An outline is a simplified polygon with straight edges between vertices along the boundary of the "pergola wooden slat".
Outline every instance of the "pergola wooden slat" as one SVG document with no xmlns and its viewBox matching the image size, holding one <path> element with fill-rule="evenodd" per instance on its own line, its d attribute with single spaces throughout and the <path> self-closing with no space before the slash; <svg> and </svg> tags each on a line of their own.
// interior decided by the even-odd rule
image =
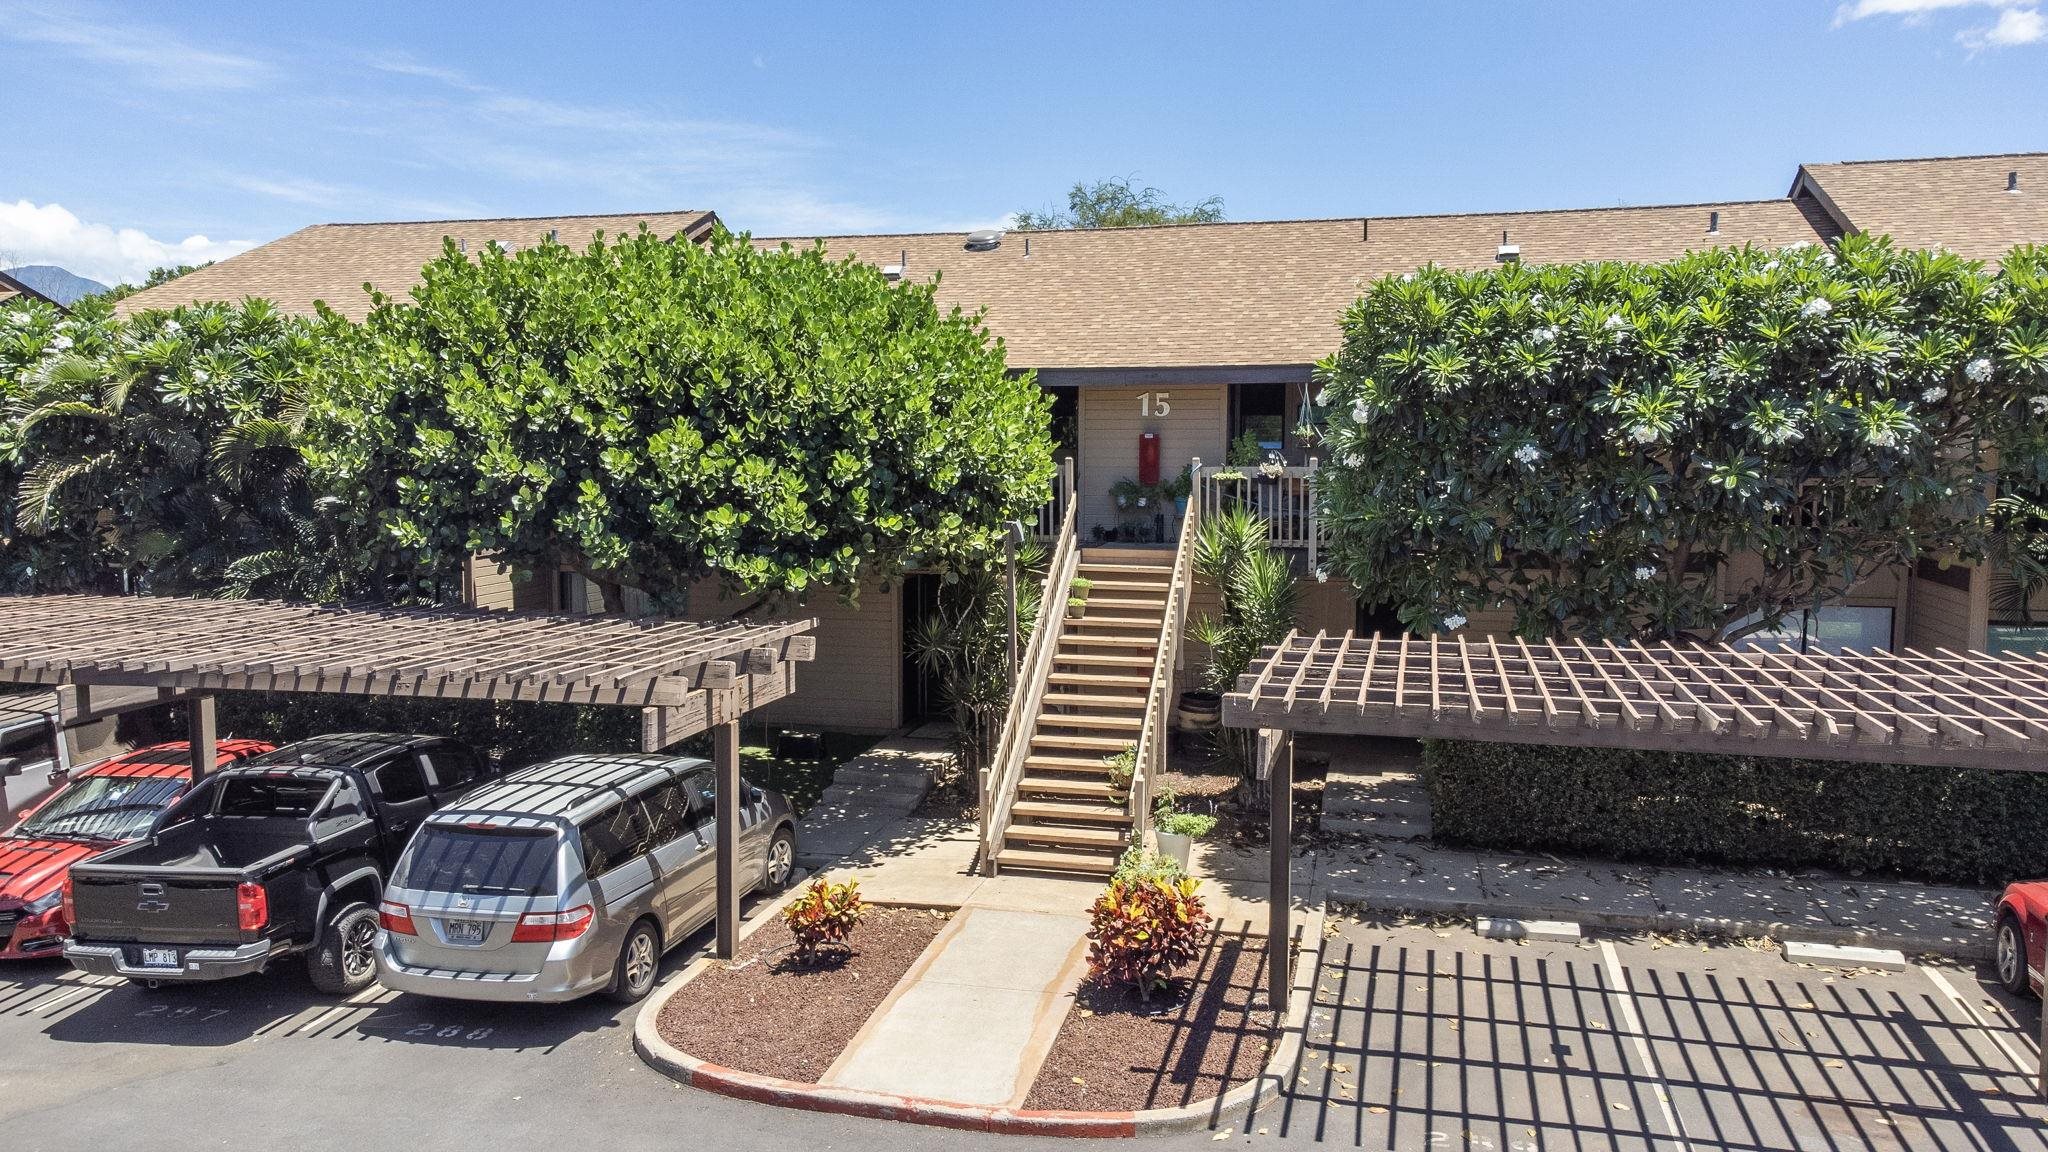
<svg viewBox="0 0 2048 1152">
<path fill-rule="evenodd" d="M 630 706 L 642 709 L 642 747 L 650 752 L 713 729 L 720 827 L 739 825 L 738 719 L 795 691 L 795 665 L 815 657 L 814 620 L 767 624 L 510 613 L 483 610 L 310 605 L 268 601 L 71 595 L 0 598 L 0 682 L 59 685 L 77 693 L 79 714 L 95 712 L 94 691 L 156 689 L 132 703 L 181 702 L 191 708 L 191 752 L 195 775 L 212 769 L 215 743 L 214 691 L 249 690 Z M 716 843 L 718 954 L 734 955 L 738 926 L 737 836 L 719 836 Z"/>
<path fill-rule="evenodd" d="M 1660 750 L 2048 771 L 2048 659 L 1949 652 L 1798 654 L 1758 649 L 1553 641 L 1293 634 L 1265 652 L 1224 701 L 1224 723 L 1240 727 L 1538 743 L 1562 742 Z"/>
<path fill-rule="evenodd" d="M 2048 658 L 1942 650 L 1813 654 L 1716 646 L 1567 641 L 1525 642 L 1295 632 L 1264 651 L 1223 700 L 1224 725 L 1259 729 L 1257 767 L 1270 787 L 1269 1000 L 1277 1011 L 1287 1004 L 1292 733 L 1311 732 L 1588 746 L 2048 772 Z M 2043 1089 L 2048 1092 L 2048 1033 L 2043 1036 Z"/>
</svg>

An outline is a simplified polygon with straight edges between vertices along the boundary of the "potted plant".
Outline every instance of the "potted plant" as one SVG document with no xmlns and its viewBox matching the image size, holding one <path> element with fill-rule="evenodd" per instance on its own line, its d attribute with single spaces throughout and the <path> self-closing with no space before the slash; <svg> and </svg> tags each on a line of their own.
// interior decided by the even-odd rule
<svg viewBox="0 0 2048 1152">
<path fill-rule="evenodd" d="M 1085 609 L 1087 597 L 1095 582 L 1085 577 L 1077 577 L 1071 582 L 1067 602 L 1067 614 L 1069 619 L 1081 619 L 1085 617 Z"/>
<path fill-rule="evenodd" d="M 1127 801 L 1135 771 L 1137 746 L 1133 745 L 1119 752 L 1104 758 L 1114 803 L 1123 803 Z"/>
<path fill-rule="evenodd" d="M 1208 836 L 1216 827 L 1217 819 L 1214 815 L 1183 812 L 1174 808 L 1174 797 L 1170 791 L 1162 790 L 1155 808 L 1154 827 L 1159 853 L 1173 859 L 1185 870 L 1189 865 L 1193 841 Z"/>
</svg>

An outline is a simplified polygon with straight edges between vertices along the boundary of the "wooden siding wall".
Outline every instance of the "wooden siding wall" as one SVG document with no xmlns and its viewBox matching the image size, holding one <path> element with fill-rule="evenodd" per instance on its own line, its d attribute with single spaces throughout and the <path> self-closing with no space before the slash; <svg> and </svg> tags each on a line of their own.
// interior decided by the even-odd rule
<svg viewBox="0 0 2048 1152">
<path fill-rule="evenodd" d="M 1226 385 L 1182 386 L 1162 384 L 1139 387 L 1081 387 L 1078 400 L 1080 444 L 1077 481 L 1081 498 L 1078 530 L 1083 543 L 1088 542 L 1093 525 L 1114 526 L 1119 522 L 1108 490 L 1117 480 L 1137 477 L 1139 434 L 1150 431 L 1161 435 L 1161 479 L 1169 479 L 1197 455 L 1207 464 L 1223 464 L 1227 448 L 1228 390 Z M 1167 393 L 1170 412 L 1164 417 L 1141 415 L 1141 396 Z"/>
<path fill-rule="evenodd" d="M 808 603 L 766 620 L 796 617 L 816 617 L 817 658 L 798 669 L 796 694 L 771 704 L 749 718 L 778 724 L 848 731 L 887 732 L 900 726 L 902 689 L 902 596 L 900 583 L 884 588 L 872 581 L 862 587 L 857 608 L 848 606 L 832 591 L 813 595 Z M 741 603 L 721 596 L 716 581 L 704 581 L 691 590 L 691 618 L 723 619 Z"/>
<path fill-rule="evenodd" d="M 1938 648 L 1961 649 L 1981 649 L 1985 646 L 1988 596 L 1983 572 L 1971 569 L 1970 590 L 1959 589 L 1915 575 L 1910 575 L 1904 646 L 1925 652 Z"/>
</svg>

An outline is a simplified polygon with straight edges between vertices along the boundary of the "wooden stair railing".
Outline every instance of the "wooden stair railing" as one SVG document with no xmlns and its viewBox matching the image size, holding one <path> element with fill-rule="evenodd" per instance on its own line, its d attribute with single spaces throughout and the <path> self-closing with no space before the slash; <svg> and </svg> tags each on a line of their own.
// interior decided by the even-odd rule
<svg viewBox="0 0 2048 1152">
<path fill-rule="evenodd" d="M 1072 457 L 1063 460 L 1056 489 L 1065 496 L 1065 506 L 1052 537 L 1053 547 L 1029 644 L 1021 655 L 996 750 L 979 774 L 979 861 L 983 874 L 994 875 L 995 856 L 1001 849 L 1045 691 L 1066 617 L 1066 595 L 1078 566 L 1077 507 Z"/>
<path fill-rule="evenodd" d="M 1130 820 L 1130 844 L 1144 846 L 1151 823 L 1153 785 L 1165 773 L 1167 745 L 1166 726 L 1169 716 L 1192 581 L 1192 561 L 1200 517 L 1199 501 L 1191 500 L 1181 525 L 1155 654 L 1130 789 L 1126 802 Z"/>
</svg>

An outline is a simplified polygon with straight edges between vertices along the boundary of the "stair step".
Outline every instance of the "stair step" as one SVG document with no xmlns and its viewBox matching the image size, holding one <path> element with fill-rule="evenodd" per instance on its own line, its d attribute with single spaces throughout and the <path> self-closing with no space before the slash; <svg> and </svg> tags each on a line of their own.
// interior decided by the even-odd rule
<svg viewBox="0 0 2048 1152">
<path fill-rule="evenodd" d="M 1134 709 L 1127 715 L 1107 715 L 1095 713 L 1061 713 L 1041 711 L 1037 723 L 1041 729 L 1048 726 L 1104 731 L 1117 730 L 1140 730 L 1143 725 L 1142 709 Z"/>
<path fill-rule="evenodd" d="M 1011 804 L 1012 821 L 1026 819 L 1038 821 L 1049 820 L 1129 825 L 1131 816 L 1124 807 L 1118 805 L 1056 800 L 1032 800 L 1018 799 Z"/>
<path fill-rule="evenodd" d="M 1071 644 L 1098 647 L 1157 648 L 1157 637 L 1144 635 L 1077 635 L 1069 631 L 1060 638 L 1062 646 Z"/>
<path fill-rule="evenodd" d="M 1170 588 L 1171 580 L 1163 579 L 1157 581 L 1107 578 L 1092 581 L 1094 591 L 1099 592 L 1106 590 L 1120 592 L 1124 591 L 1155 592 L 1163 594 Z"/>
<path fill-rule="evenodd" d="M 1091 614 L 1098 609 L 1110 608 L 1132 610 L 1132 615 L 1138 610 L 1145 610 L 1158 614 L 1164 607 L 1164 599 L 1151 599 L 1099 596 L 1091 593 L 1087 598 L 1087 611 Z"/>
<path fill-rule="evenodd" d="M 1107 695 L 1047 692 L 1042 698 L 1040 717 L 1047 719 L 1061 719 L 1080 716 L 1126 718 L 1141 718 L 1146 701 L 1144 694 L 1120 695 Z M 1054 712 L 1055 708 L 1079 710 L 1068 712 Z"/>
<path fill-rule="evenodd" d="M 1083 559 L 1077 566 L 1078 574 L 1094 579 L 1097 572 L 1111 578 L 1133 578 L 1151 575 L 1158 578 L 1163 582 L 1170 582 L 1171 564 L 1128 564 L 1101 562 L 1093 562 Z"/>
<path fill-rule="evenodd" d="M 1157 566 L 1171 566 L 1175 557 L 1175 550 L 1171 548 L 1148 549 L 1083 547 L 1081 551 L 1081 561 L 1085 564 L 1129 565 L 1146 567 Z"/>
<path fill-rule="evenodd" d="M 1041 768 L 1051 771 L 1086 773 L 1105 780 L 1108 767 L 1101 756 L 1080 756 L 1055 752 L 1049 753 L 1028 752 L 1024 762 L 1026 768 Z M 1130 746 L 1130 741 L 1119 741 L 1114 752 Z"/>
<path fill-rule="evenodd" d="M 1014 823 L 1006 830 L 1005 843 L 1020 841 L 1053 844 L 1071 847 L 1122 852 L 1129 838 L 1123 829 L 1071 827 Z"/>
<path fill-rule="evenodd" d="M 1033 748 L 1093 750 L 1111 754 L 1120 752 L 1132 746 L 1132 741 L 1126 738 L 1090 736 L 1067 734 L 1034 733 L 1031 742 Z"/>
<path fill-rule="evenodd" d="M 1103 875 L 1113 873 L 1118 862 L 1116 856 L 1054 851 L 1040 851 L 1006 848 L 997 853 L 996 862 L 999 868 L 1060 872 L 1075 872 Z"/>
<path fill-rule="evenodd" d="M 1080 780 L 1062 777 L 1040 776 L 1025 776 L 1019 783 L 1019 793 L 1036 793 L 1060 796 L 1082 797 L 1108 801 L 1113 798 L 1112 788 L 1106 780 Z"/>
<path fill-rule="evenodd" d="M 1072 636 L 1082 634 L 1128 635 L 1141 635 L 1155 639 L 1159 631 L 1159 618 L 1152 618 L 1092 615 L 1080 618 L 1069 618 L 1064 621 L 1063 636 Z"/>
<path fill-rule="evenodd" d="M 1048 676 L 1048 683 L 1099 686 L 1120 686 L 1143 690 L 1150 686 L 1150 676 L 1120 674 L 1067 672 L 1053 671 Z M 1135 698 L 1143 701 L 1141 696 Z"/>
<path fill-rule="evenodd" d="M 1156 655 L 1128 656 L 1074 652 L 1062 648 L 1054 657 L 1056 663 L 1066 665 L 1084 665 L 1150 668 L 1156 663 Z"/>
</svg>

